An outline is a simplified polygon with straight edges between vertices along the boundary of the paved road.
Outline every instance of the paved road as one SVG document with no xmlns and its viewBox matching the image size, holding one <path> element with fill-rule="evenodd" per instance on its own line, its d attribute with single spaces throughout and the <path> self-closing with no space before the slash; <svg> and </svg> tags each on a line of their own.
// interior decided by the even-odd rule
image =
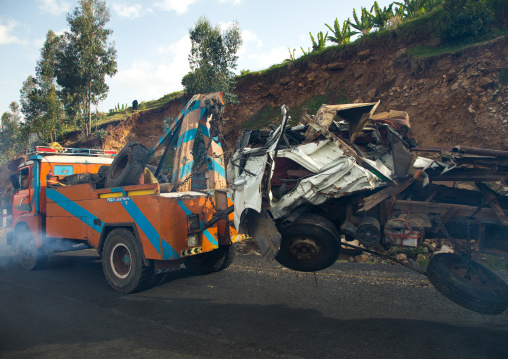
<svg viewBox="0 0 508 359">
<path fill-rule="evenodd" d="M 508 313 L 492 317 L 473 313 L 450 302 L 429 285 L 426 278 L 403 267 L 381 264 L 339 263 L 316 275 L 290 271 L 253 255 L 240 255 L 232 268 L 207 276 L 192 276 L 185 269 L 172 273 L 164 284 L 137 294 L 121 295 L 111 290 L 103 276 L 100 259 L 90 250 L 51 257 L 46 270 L 35 272 L 22 271 L 10 254 L 0 251 L 0 358 L 88 358 L 92 357 L 153 358 L 396 358 L 508 358 Z"/>
</svg>

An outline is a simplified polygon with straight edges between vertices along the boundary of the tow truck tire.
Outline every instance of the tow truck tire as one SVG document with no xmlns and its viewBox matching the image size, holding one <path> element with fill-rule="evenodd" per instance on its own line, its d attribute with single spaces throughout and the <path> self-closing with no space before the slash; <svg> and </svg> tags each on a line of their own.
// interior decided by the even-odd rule
<svg viewBox="0 0 508 359">
<path fill-rule="evenodd" d="M 37 248 L 34 238 L 31 232 L 28 228 L 22 228 L 17 236 L 17 241 L 16 246 L 18 259 L 20 264 L 22 268 L 29 271 L 43 269 L 47 263 L 48 257 L 41 248 Z"/>
<path fill-rule="evenodd" d="M 476 262 L 471 261 L 472 270 L 469 278 L 466 277 L 467 272 L 466 265 L 462 257 L 456 254 L 450 253 L 442 253 L 434 256 L 429 263 L 427 270 L 428 279 L 437 290 L 446 297 L 457 304 L 463 307 L 478 313 L 485 314 L 494 315 L 503 313 L 508 307 L 508 285 L 500 277 L 490 270 Z"/>
<path fill-rule="evenodd" d="M 281 245 L 279 252 L 275 258 L 279 263 L 286 267 L 297 271 L 308 272 L 315 272 L 326 268 L 335 263 L 339 256 L 341 247 L 340 236 L 336 228 L 332 222 L 321 216 L 310 213 L 304 213 L 289 227 L 280 230 L 282 236 Z"/>
<path fill-rule="evenodd" d="M 135 185 L 138 181 L 144 170 L 145 166 L 148 161 L 149 155 L 147 148 L 143 145 L 137 142 L 130 142 L 120 151 L 111 164 L 109 170 L 106 172 L 105 187 L 109 188 L 114 187 L 118 187 L 131 185 Z"/>
<path fill-rule="evenodd" d="M 209 273 L 221 271 L 229 267 L 233 262 L 236 255 L 236 247 L 233 245 L 220 245 L 219 248 L 212 251 L 191 256 L 187 258 L 184 262 L 185 267 L 194 274 L 200 275 L 209 274 Z"/>
<path fill-rule="evenodd" d="M 145 266 L 143 262 L 142 250 L 141 246 L 136 244 L 136 239 L 130 230 L 123 228 L 118 228 L 111 231 L 107 236 L 103 251 L 102 260 L 103 271 L 110 286 L 116 291 L 122 293 L 129 293 L 147 289 L 153 283 L 154 271 L 153 265 Z"/>
</svg>

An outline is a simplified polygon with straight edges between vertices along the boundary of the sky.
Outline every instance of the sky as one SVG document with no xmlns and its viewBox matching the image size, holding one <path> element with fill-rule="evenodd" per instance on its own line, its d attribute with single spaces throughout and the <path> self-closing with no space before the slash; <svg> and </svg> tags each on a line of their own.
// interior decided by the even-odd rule
<svg viewBox="0 0 508 359">
<path fill-rule="evenodd" d="M 242 33 L 243 45 L 239 51 L 237 74 L 241 70 L 260 71 L 289 58 L 289 49 L 295 49 L 297 57 L 302 55 L 301 46 L 305 49 L 311 46 L 309 31 L 315 36 L 320 31 L 327 32 L 326 23 L 333 27 L 333 22 L 337 17 L 340 23 L 348 18 L 352 19 L 353 7 L 359 12 L 362 5 L 370 9 L 375 0 L 324 0 L 320 1 L 298 0 L 107 0 L 111 18 L 106 27 L 114 31 L 109 40 L 114 41 L 117 52 L 118 71 L 115 76 L 106 80 L 110 90 L 106 100 L 99 104 L 99 111 L 107 112 L 118 104 L 131 104 L 135 99 L 139 102 L 157 99 L 169 93 L 182 90 L 181 79 L 189 71 L 188 56 L 191 46 L 188 31 L 202 15 L 207 17 L 213 25 L 218 24 L 225 29 L 233 20 L 238 23 Z M 18 102 L 23 81 L 30 75 L 35 75 L 35 68 L 48 30 L 61 34 L 69 29 L 66 17 L 79 5 L 77 0 L 0 0 L 0 113 L 7 112 L 12 101 Z M 377 0 L 381 7 L 388 5 L 393 1 Z"/>
</svg>

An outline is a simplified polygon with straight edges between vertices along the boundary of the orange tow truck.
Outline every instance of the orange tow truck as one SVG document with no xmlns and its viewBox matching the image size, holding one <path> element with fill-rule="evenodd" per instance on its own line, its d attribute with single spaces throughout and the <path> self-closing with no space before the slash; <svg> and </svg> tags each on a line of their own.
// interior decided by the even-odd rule
<svg viewBox="0 0 508 359">
<path fill-rule="evenodd" d="M 21 266 L 27 270 L 42 269 L 51 253 L 94 247 L 101 256 L 105 277 L 112 288 L 122 294 L 147 289 L 168 272 L 183 264 L 193 272 L 208 273 L 221 270 L 230 265 L 235 255 L 234 242 L 239 238 L 235 229 L 229 225 L 233 219 L 231 200 L 227 196 L 223 156 L 221 147 L 213 128 L 223 105 L 221 92 L 204 95 L 195 95 L 177 117 L 173 119 L 167 132 L 151 150 L 136 142 L 129 143 L 120 152 L 90 149 L 63 148 L 59 146 L 34 146 L 27 150 L 27 159 L 10 178 L 15 190 L 12 203 L 13 211 L 12 231 L 8 237 L 8 243 L 16 250 Z M 202 132 L 207 149 L 203 166 L 207 189 L 202 191 L 192 190 L 192 149 L 198 127 Z M 156 170 L 150 171 L 145 167 L 149 157 L 163 144 L 176 150 L 172 183 L 159 182 L 162 164 L 168 151 L 166 150 Z"/>
</svg>

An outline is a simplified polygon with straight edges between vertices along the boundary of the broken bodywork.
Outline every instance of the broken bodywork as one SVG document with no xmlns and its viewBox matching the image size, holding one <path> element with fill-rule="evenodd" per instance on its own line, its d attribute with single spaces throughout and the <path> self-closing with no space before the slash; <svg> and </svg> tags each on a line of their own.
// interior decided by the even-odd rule
<svg viewBox="0 0 508 359">
<path fill-rule="evenodd" d="M 415 148 L 415 140 L 409 136 L 410 128 L 409 116 L 404 111 L 392 111 L 374 114 L 379 103 L 323 105 L 314 117 L 304 113 L 298 126 L 291 128 L 287 125 L 290 119 L 288 107 L 282 106 L 282 125 L 269 131 L 256 130 L 243 132 L 228 165 L 228 180 L 235 207 L 234 219 L 238 232 L 248 234 L 258 242 L 262 254 L 268 259 L 275 258 L 282 264 L 295 270 L 314 271 L 326 268 L 337 260 L 342 245 L 351 246 L 340 241 L 343 234 L 347 242 L 356 239 L 371 252 L 376 253 L 390 246 L 419 246 L 425 238 L 441 236 L 453 242 L 457 251 L 462 250 L 466 258 L 466 278 L 471 277 L 471 241 L 479 241 L 481 249 L 508 253 L 507 200 L 482 182 L 508 180 L 508 152 L 458 147 L 451 149 Z M 500 303 L 468 308 L 493 315 L 508 308 L 507 299 Z M 453 188 L 456 181 L 472 181 L 478 190 Z M 435 151 L 440 155 L 438 159 L 431 159 L 415 155 L 424 151 Z M 473 271 L 484 281 L 489 275 L 477 269 Z M 495 313 L 489 313 L 488 305 L 497 307 Z M 444 268 L 452 263 L 456 258 L 445 261 Z M 506 295 L 508 288 L 498 283 Z M 430 268 L 435 268 L 438 261 L 431 262 Z"/>
</svg>

